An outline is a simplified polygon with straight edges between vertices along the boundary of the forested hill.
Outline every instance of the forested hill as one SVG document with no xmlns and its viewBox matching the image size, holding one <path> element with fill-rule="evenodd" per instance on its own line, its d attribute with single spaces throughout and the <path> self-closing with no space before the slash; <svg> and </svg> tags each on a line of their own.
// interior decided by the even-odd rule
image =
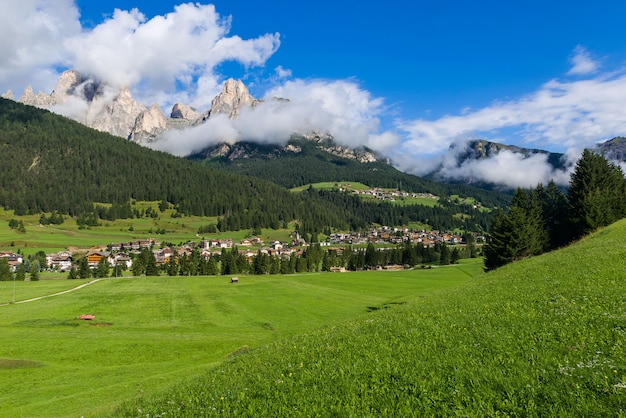
<svg viewBox="0 0 626 418">
<path fill-rule="evenodd" d="M 152 150 L 120 138 L 96 131 L 68 119 L 43 110 L 0 98 L 0 144 L 2 151 L 0 162 L 0 204 L 9 209 L 15 209 L 17 214 L 57 211 L 61 213 L 75 215 L 91 210 L 93 202 L 124 203 L 131 199 L 144 200 L 166 200 L 176 205 L 182 213 L 202 215 L 219 215 L 238 210 L 252 211 L 296 207 L 299 200 L 284 189 L 266 181 L 220 172 L 168 154 Z M 273 208 L 263 207 L 264 202 L 271 202 Z M 294 216 L 290 213 L 283 216 Z"/>
<path fill-rule="evenodd" d="M 248 175 L 269 180 L 287 188 L 291 188 L 313 183 L 331 181 L 351 181 L 363 183 L 373 187 L 396 188 L 411 192 L 426 192 L 441 196 L 459 195 L 463 197 L 472 197 L 487 207 L 508 207 L 511 196 L 499 192 L 482 189 L 461 184 L 445 184 L 402 172 L 390 165 L 381 161 L 364 163 L 357 160 L 334 155 L 321 148 L 317 142 L 293 136 L 288 143 L 300 152 L 285 151 L 282 147 L 241 142 L 230 152 L 239 156 L 229 155 L 218 157 L 211 157 L 208 152 L 198 153 L 187 158 L 224 171 Z"/>
</svg>

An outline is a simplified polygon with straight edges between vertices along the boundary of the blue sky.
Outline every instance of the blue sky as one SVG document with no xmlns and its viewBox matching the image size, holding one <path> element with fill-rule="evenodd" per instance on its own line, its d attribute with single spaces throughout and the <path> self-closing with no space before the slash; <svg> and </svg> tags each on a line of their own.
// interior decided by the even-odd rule
<svg viewBox="0 0 626 418">
<path fill-rule="evenodd" d="M 369 2 L 319 0 L 315 2 L 228 0 L 180 5 L 175 1 L 161 1 L 25 0 L 9 5 L 0 20 L 0 90 L 12 89 L 17 97 L 28 83 L 36 90 L 51 91 L 60 71 L 73 67 L 114 84 L 129 84 L 135 97 L 148 105 L 156 101 L 166 110 L 179 100 L 205 111 L 227 77 L 241 78 L 255 97 L 264 98 L 280 95 L 292 99 L 288 123 L 279 129 L 286 117 L 276 117 L 277 108 L 249 118 L 258 129 L 260 119 L 272 126 L 255 133 L 244 121 L 219 129 L 233 137 L 280 143 L 279 137 L 293 128 L 328 130 L 345 146 L 365 145 L 390 156 L 398 167 L 420 175 L 445 161 L 451 143 L 478 138 L 577 155 L 584 147 L 626 133 L 626 47 L 622 21 L 626 18 L 626 2 L 600 0 L 592 3 L 571 1 L 401 1 Z M 544 171 L 543 161 L 506 161 L 489 169 L 492 174 L 515 171 L 539 173 L 529 181 L 561 175 Z M 190 147 L 173 152 L 180 154 L 200 145 L 207 132 L 197 132 L 184 138 Z M 485 167 L 464 167 L 477 173 L 485 171 Z"/>
</svg>

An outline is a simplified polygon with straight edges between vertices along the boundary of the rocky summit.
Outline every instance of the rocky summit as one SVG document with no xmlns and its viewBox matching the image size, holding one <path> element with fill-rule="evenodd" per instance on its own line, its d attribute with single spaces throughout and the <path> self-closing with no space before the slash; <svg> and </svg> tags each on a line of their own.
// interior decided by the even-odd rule
<svg viewBox="0 0 626 418">
<path fill-rule="evenodd" d="M 52 93 L 34 92 L 31 86 L 27 87 L 19 99 L 22 103 L 63 113 L 92 128 L 142 144 L 153 142 L 164 132 L 171 129 L 182 129 L 196 125 L 217 114 L 225 114 L 231 119 L 237 117 L 242 107 L 247 106 L 253 107 L 262 102 L 250 94 L 243 82 L 231 78 L 226 81 L 221 92 L 213 99 L 211 108 L 203 113 L 183 103 L 175 103 L 168 119 L 158 104 L 154 104 L 149 108 L 139 103 L 133 98 L 129 89 L 124 87 L 118 91 L 74 70 L 68 70 L 61 75 Z M 13 93 L 9 91 L 1 96 L 13 100 Z M 82 106 L 71 106 L 79 102 Z M 73 111 L 61 109 L 79 109 Z"/>
<path fill-rule="evenodd" d="M 211 109 L 205 113 L 204 119 L 219 113 L 228 115 L 229 118 L 234 118 L 238 116 L 241 108 L 245 106 L 253 107 L 262 102 L 262 101 L 251 96 L 248 90 L 241 80 L 228 79 L 225 83 L 222 92 L 213 99 Z"/>
</svg>

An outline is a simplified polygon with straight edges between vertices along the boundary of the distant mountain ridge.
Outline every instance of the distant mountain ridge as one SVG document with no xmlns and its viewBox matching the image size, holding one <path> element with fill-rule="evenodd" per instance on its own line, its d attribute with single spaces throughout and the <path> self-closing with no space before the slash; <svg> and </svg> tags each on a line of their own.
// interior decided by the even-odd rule
<svg viewBox="0 0 626 418">
<path fill-rule="evenodd" d="M 452 144 L 451 149 L 454 153 L 456 147 L 460 150 L 456 154 L 458 167 L 469 160 L 478 160 L 491 158 L 503 151 L 507 151 L 522 155 L 527 158 L 533 155 L 540 154 L 545 155 L 549 163 L 556 169 L 561 169 L 565 168 L 564 153 L 554 153 L 549 151 L 538 149 L 525 148 L 513 145 L 509 145 L 485 140 L 471 140 L 461 144 Z"/>
<path fill-rule="evenodd" d="M 477 139 L 451 145 L 446 157 L 439 167 L 428 174 L 424 177 L 437 181 L 453 184 L 463 183 L 490 190 L 495 189 L 501 190 L 512 189 L 512 186 L 506 186 L 496 182 L 490 182 L 481 177 L 473 177 L 475 172 L 467 168 L 479 163 L 485 162 L 496 157 L 503 152 L 509 152 L 518 156 L 522 161 L 539 156 L 545 157 L 545 161 L 553 172 L 566 172 L 572 168 L 575 162 L 570 159 L 563 153 L 552 152 L 540 149 L 519 147 L 481 139 Z M 596 144 L 591 149 L 603 156 L 608 160 L 615 163 L 626 163 L 626 137 L 616 137 L 610 140 Z M 449 175 L 452 171 L 456 175 Z"/>
<path fill-rule="evenodd" d="M 334 142 L 332 135 L 314 132 L 307 135 L 292 135 L 290 139 L 286 145 L 259 144 L 245 141 L 240 141 L 233 144 L 221 143 L 208 147 L 203 150 L 188 157 L 195 160 L 202 159 L 221 158 L 225 158 L 231 161 L 242 159 L 260 158 L 269 160 L 284 157 L 285 155 L 298 154 L 303 151 L 302 145 L 303 141 L 308 141 L 316 148 L 331 155 L 357 161 L 361 163 L 383 162 L 389 164 L 389 160 L 368 148 L 364 147 L 352 148 L 344 146 L 338 145 Z"/>
</svg>

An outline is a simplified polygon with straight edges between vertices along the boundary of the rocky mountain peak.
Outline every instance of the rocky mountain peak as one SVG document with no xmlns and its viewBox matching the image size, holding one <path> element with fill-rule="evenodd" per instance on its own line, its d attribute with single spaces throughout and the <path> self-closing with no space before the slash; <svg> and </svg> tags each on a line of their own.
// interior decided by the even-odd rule
<svg viewBox="0 0 626 418">
<path fill-rule="evenodd" d="M 173 106 L 170 117 L 173 119 L 183 119 L 191 121 L 197 121 L 202 115 L 196 110 L 194 108 L 181 103 L 177 103 Z"/>
<path fill-rule="evenodd" d="M 239 115 L 240 109 L 244 106 L 255 106 L 262 101 L 251 96 L 248 90 L 241 80 L 235 80 L 231 78 L 227 80 L 224 84 L 222 92 L 215 97 L 212 102 L 211 110 L 206 113 L 205 119 L 216 114 L 227 114 L 229 118 L 233 119 Z"/>
<path fill-rule="evenodd" d="M 136 102 L 132 97 L 130 90 L 126 86 L 119 91 L 115 99 L 109 103 L 104 102 L 103 96 L 96 96 L 92 101 L 86 119 L 86 125 L 98 130 L 111 133 L 112 135 L 129 138 L 135 125 L 137 117 L 143 112 L 147 111 L 146 107 Z"/>
<path fill-rule="evenodd" d="M 168 127 L 167 119 L 159 105 L 155 103 L 148 109 L 140 113 L 137 117 L 133 128 L 129 138 L 130 140 L 141 143 L 146 142 L 151 142 L 160 134 L 165 131 Z"/>
<path fill-rule="evenodd" d="M 80 73 L 74 70 L 69 70 L 64 72 L 63 72 L 59 78 L 51 95 L 55 103 L 64 102 L 68 94 L 73 93 L 76 87 L 80 85 L 83 81 Z"/>
</svg>

